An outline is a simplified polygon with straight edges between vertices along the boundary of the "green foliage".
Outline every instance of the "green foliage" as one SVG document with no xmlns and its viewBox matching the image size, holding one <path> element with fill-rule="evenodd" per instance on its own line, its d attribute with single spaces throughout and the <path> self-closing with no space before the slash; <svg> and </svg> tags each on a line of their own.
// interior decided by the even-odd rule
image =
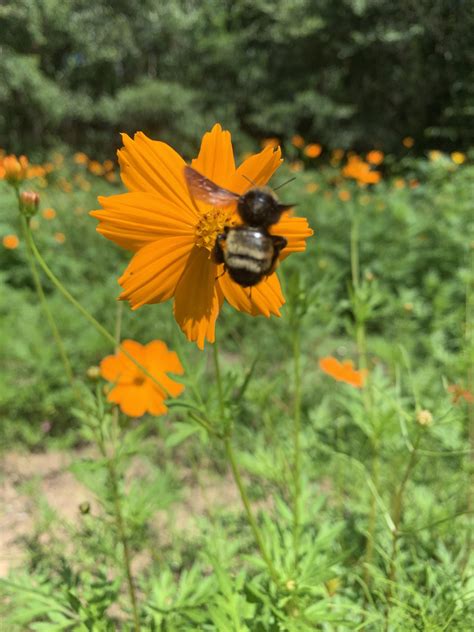
<svg viewBox="0 0 474 632">
<path fill-rule="evenodd" d="M 391 166 L 394 175 L 368 190 L 343 182 L 337 166 L 303 170 L 284 195 L 298 203 L 298 215 L 307 216 L 316 233 L 306 252 L 286 259 L 279 270 L 287 302 L 280 319 L 253 318 L 225 307 L 218 323 L 222 369 L 222 401 L 210 357 L 185 342 L 174 321 L 169 304 L 123 311 L 122 336 L 145 342 L 160 337 L 178 352 L 185 368 L 183 396 L 169 402 L 169 414 L 162 418 L 124 419 L 105 401 L 102 381 L 90 380 L 86 372 L 112 350 L 44 279 L 44 287 L 77 376 L 76 393 L 69 388 L 29 278 L 23 242 L 17 250 L 2 249 L 1 360 L 6 368 L 0 387 L 2 445 L 45 450 L 88 446 L 68 469 L 91 495 L 68 522 L 48 505 L 37 477 L 22 486 L 36 510 L 34 529 L 23 542 L 24 566 L 1 582 L 0 614 L 11 630 L 133 630 L 135 625 L 124 551 L 126 543 L 138 599 L 138 618 L 142 630 L 171 631 L 183 630 L 289 632 L 357 630 L 399 632 L 408 630 L 468 632 L 474 624 L 472 565 L 470 558 L 472 452 L 468 442 L 469 406 L 464 399 L 454 403 L 447 385 L 466 387 L 472 359 L 469 307 L 472 303 L 472 165 L 455 166 L 445 155 L 437 160 L 405 160 Z M 95 233 L 95 222 L 83 212 L 96 205 L 95 195 L 122 191 L 66 160 L 64 166 L 49 176 L 41 205 L 56 208 L 57 218 L 41 221 L 34 235 L 44 257 L 72 293 L 112 331 L 116 314 L 110 306 L 118 291 L 116 279 L 129 257 Z M 262 541 L 278 577 L 274 582 L 235 494 L 222 438 L 230 434 Z M 318 368 L 318 360 L 327 355 L 370 367 L 369 387 L 360 390 L 331 379 Z M 294 405 L 296 384 L 294 350 L 301 364 L 301 472 L 298 525 L 295 529 Z M 0 192 L 0 225 L 4 234 L 18 233 L 12 193 L 5 187 Z M 354 253 L 359 252 L 360 282 L 353 284 Z M 353 11 L 362 15 L 372 3 L 353 3 Z M 62 176 L 75 186 L 69 194 L 60 189 Z M 90 192 L 76 186 L 76 175 L 86 179 Z M 324 25 L 312 21 L 300 28 L 321 29 Z M 204 489 L 204 507 L 192 502 Z M 66 235 L 64 244 L 53 239 L 57 230 Z M 350 200 L 340 200 L 341 189 L 350 193 Z"/>
</svg>

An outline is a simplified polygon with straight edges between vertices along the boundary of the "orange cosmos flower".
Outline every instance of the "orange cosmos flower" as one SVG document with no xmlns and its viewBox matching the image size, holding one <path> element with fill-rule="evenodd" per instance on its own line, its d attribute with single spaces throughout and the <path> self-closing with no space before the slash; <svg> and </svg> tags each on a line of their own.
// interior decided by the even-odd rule
<svg viewBox="0 0 474 632">
<path fill-rule="evenodd" d="M 355 370 L 351 361 L 339 362 L 335 357 L 325 357 L 319 361 L 319 366 L 324 372 L 338 381 L 342 381 L 356 388 L 362 388 L 367 372 L 366 370 Z"/>
<path fill-rule="evenodd" d="M 28 167 L 28 159 L 23 155 L 17 158 L 15 155 L 5 156 L 0 164 L 0 179 L 4 179 L 11 184 L 18 183 L 26 178 Z"/>
<path fill-rule="evenodd" d="M 366 158 L 367 162 L 373 165 L 379 165 L 383 162 L 384 158 L 384 154 L 382 151 L 376 150 L 371 150 L 366 156 Z"/>
<path fill-rule="evenodd" d="M 351 199 L 351 195 L 350 192 L 344 189 L 343 189 L 339 191 L 338 196 L 340 200 L 346 202 L 350 200 Z"/>
<path fill-rule="evenodd" d="M 2 241 L 3 245 L 6 249 L 13 250 L 17 248 L 19 244 L 19 240 L 17 236 L 13 234 L 9 234 L 9 235 L 4 236 Z"/>
<path fill-rule="evenodd" d="M 65 242 L 66 238 L 65 234 L 61 232 L 57 232 L 55 233 L 54 234 L 54 238 L 57 243 L 62 244 Z"/>
<path fill-rule="evenodd" d="M 464 163 L 465 162 L 467 158 L 465 154 L 461 152 L 457 151 L 455 151 L 450 154 L 451 159 L 455 164 L 460 165 Z"/>
<path fill-rule="evenodd" d="M 51 208 L 47 208 L 43 210 L 42 214 L 43 218 L 47 220 L 51 220 L 55 218 L 56 216 L 56 211 L 53 209 Z"/>
<path fill-rule="evenodd" d="M 239 221 L 235 207 L 216 208 L 192 199 L 184 178 L 185 161 L 166 143 L 151 140 L 139 131 L 133 139 L 123 134 L 124 148 L 118 152 L 122 178 L 130 193 L 98 198 L 104 209 L 90 213 L 101 221 L 97 230 L 107 238 L 136 253 L 119 281 L 123 289 L 120 298 L 129 301 L 133 310 L 147 304 L 162 302 L 174 297 L 174 315 L 183 332 L 202 349 L 205 341 L 215 342 L 215 322 L 225 298 L 236 309 L 254 315 L 278 315 L 284 300 L 276 272 L 270 275 L 249 291 L 236 284 L 212 258 L 212 250 L 217 237 L 226 226 Z M 199 154 L 190 164 L 199 172 L 219 185 L 239 194 L 245 193 L 252 185 L 249 180 L 259 186 L 265 185 L 281 162 L 281 151 L 270 147 L 248 158 L 236 169 L 230 133 L 217 124 L 203 137 Z M 271 232 L 285 237 L 289 242 L 279 258 L 306 249 L 305 239 L 313 233 L 306 220 L 284 214 L 280 221 L 271 228 Z"/>
<path fill-rule="evenodd" d="M 322 149 L 321 145 L 314 143 L 307 145 L 304 150 L 305 155 L 309 157 L 310 158 L 316 158 L 322 153 Z"/>
<path fill-rule="evenodd" d="M 184 371 L 177 354 L 168 350 L 167 346 L 164 342 L 156 340 L 144 345 L 132 340 L 124 340 L 121 346 L 155 378 L 165 388 L 162 388 L 138 368 L 136 364 L 121 351 L 104 358 L 100 364 L 100 371 L 103 378 L 115 385 L 108 393 L 108 401 L 118 404 L 124 414 L 134 417 L 140 417 L 147 412 L 153 415 L 160 415 L 166 412 L 167 408 L 164 402 L 168 393 L 176 398 L 184 389 L 184 386 L 174 381 L 165 374 L 169 372 L 181 375 Z"/>
<path fill-rule="evenodd" d="M 460 399 L 464 399 L 464 401 L 470 404 L 474 403 L 474 395 L 468 390 L 463 388 L 462 386 L 453 384 L 453 385 L 448 386 L 448 390 L 452 395 L 452 400 L 453 404 L 457 404 Z"/>
<path fill-rule="evenodd" d="M 355 179 L 360 184 L 375 184 L 379 182 L 381 178 L 380 172 L 373 170 L 369 164 L 364 161 L 357 155 L 353 155 L 348 158 L 347 163 L 342 170 L 342 173 L 345 177 Z"/>
<path fill-rule="evenodd" d="M 81 152 L 76 152 L 78 153 L 75 153 L 73 158 L 75 163 L 78 164 L 82 164 L 86 165 L 88 161 L 88 157 L 85 153 Z"/>
<path fill-rule="evenodd" d="M 300 148 L 304 146 L 304 138 L 300 135 L 295 135 L 291 137 L 291 142 L 295 147 Z"/>
<path fill-rule="evenodd" d="M 414 146 L 414 142 L 415 142 L 413 138 L 409 136 L 408 136 L 404 138 L 403 138 L 402 142 L 403 146 L 407 148 L 411 148 Z"/>
</svg>

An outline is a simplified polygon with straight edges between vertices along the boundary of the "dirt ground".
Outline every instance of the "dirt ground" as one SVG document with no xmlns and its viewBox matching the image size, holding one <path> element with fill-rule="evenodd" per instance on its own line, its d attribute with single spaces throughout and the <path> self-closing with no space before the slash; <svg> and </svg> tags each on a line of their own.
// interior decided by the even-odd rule
<svg viewBox="0 0 474 632">
<path fill-rule="evenodd" d="M 41 454 L 30 454 L 10 453 L 4 456 L 0 465 L 0 577 L 5 577 L 11 569 L 21 567 L 24 560 L 24 550 L 21 542 L 33 533 L 35 525 L 36 499 L 42 497 L 62 521 L 73 522 L 77 517 L 80 504 L 85 501 L 94 502 L 90 492 L 78 482 L 68 468 L 72 461 L 82 456 L 88 456 L 87 449 L 73 453 L 63 452 L 52 452 Z M 173 506 L 173 521 L 176 527 L 183 530 L 193 530 L 196 518 L 212 507 L 224 506 L 228 509 L 234 507 L 236 511 L 240 511 L 240 500 L 230 475 L 206 479 L 205 485 L 183 485 L 184 500 Z M 164 517 L 157 516 L 158 522 L 162 522 Z M 183 478 L 187 477 L 183 471 Z"/>
</svg>

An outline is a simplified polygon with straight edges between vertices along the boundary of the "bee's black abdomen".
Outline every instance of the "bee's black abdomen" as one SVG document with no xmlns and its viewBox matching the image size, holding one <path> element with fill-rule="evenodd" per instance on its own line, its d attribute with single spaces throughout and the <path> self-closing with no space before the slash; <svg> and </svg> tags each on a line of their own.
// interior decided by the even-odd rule
<svg viewBox="0 0 474 632">
<path fill-rule="evenodd" d="M 241 268 L 242 269 L 234 268 L 228 268 L 228 272 L 233 281 L 243 287 L 251 287 L 256 285 L 262 280 L 263 276 L 261 273 L 257 273 Z"/>
</svg>

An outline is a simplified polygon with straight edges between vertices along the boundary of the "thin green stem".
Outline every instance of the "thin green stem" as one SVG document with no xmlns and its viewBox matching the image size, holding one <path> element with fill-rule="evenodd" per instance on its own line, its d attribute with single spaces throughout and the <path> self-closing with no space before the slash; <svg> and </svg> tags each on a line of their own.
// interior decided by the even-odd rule
<svg viewBox="0 0 474 632">
<path fill-rule="evenodd" d="M 294 410 L 292 430 L 293 432 L 293 455 L 294 481 L 293 534 L 294 562 L 295 571 L 298 565 L 299 544 L 301 524 L 300 507 L 301 485 L 301 446 L 300 442 L 301 424 L 301 356 L 300 331 L 298 325 L 296 325 L 293 344 L 294 366 Z"/>
<path fill-rule="evenodd" d="M 360 274 L 359 245 L 359 216 L 356 199 L 353 208 L 350 238 L 350 247 L 353 311 L 355 319 L 355 332 L 359 369 L 367 370 L 368 366 L 366 332 L 364 317 L 361 315 Z M 375 533 L 377 522 L 378 506 L 374 494 L 371 494 L 364 565 L 364 581 L 368 587 L 371 579 L 370 566 L 375 548 Z M 368 418 L 373 422 L 373 401 L 370 375 L 367 373 L 362 396 L 365 412 Z M 374 436 L 372 444 L 371 477 L 376 488 L 378 487 L 379 467 L 379 446 L 378 441 Z"/>
<path fill-rule="evenodd" d="M 257 524 L 251 508 L 249 500 L 244 486 L 242 480 L 230 439 L 228 437 L 224 439 L 224 443 L 227 457 L 231 465 L 233 476 L 238 488 L 245 510 L 248 522 L 252 530 L 253 534 L 261 555 L 267 566 L 271 577 L 277 585 L 279 582 L 279 577 L 271 559 L 267 552 Z"/>
<path fill-rule="evenodd" d="M 72 295 L 63 285 L 51 270 L 37 248 L 32 236 L 29 226 L 26 232 L 26 239 L 36 260 L 46 275 L 54 285 L 61 293 L 84 317 L 112 346 L 116 347 L 116 342 L 115 337 L 98 322 Z M 122 346 L 120 346 L 120 351 L 141 370 L 144 374 L 169 395 L 168 389 L 139 362 Z"/>
<path fill-rule="evenodd" d="M 22 230 L 27 244 L 27 258 L 35 288 L 43 310 L 49 323 L 60 356 L 63 363 L 66 375 L 70 383 L 74 388 L 74 374 L 65 349 L 62 339 L 54 318 L 47 301 L 36 266 L 32 251 L 31 251 L 27 237 L 28 225 L 26 218 L 22 216 L 21 219 Z"/>
<path fill-rule="evenodd" d="M 225 428 L 225 432 L 222 436 L 225 448 L 226 455 L 231 467 L 232 473 L 240 495 L 245 511 L 247 519 L 253 533 L 258 548 L 263 559 L 267 566 L 270 576 L 277 585 L 279 581 L 278 574 L 270 557 L 267 552 L 259 529 L 250 504 L 241 476 L 231 441 L 232 426 Z M 225 421 L 225 405 L 221 371 L 220 368 L 218 343 L 215 341 L 213 349 L 213 354 L 215 374 L 218 394 L 221 419 Z"/>
<path fill-rule="evenodd" d="M 403 514 L 403 507 L 404 493 L 411 474 L 417 462 L 418 448 L 421 437 L 421 431 L 417 436 L 401 481 L 395 494 L 392 513 L 393 517 L 392 540 L 392 547 L 391 552 L 386 595 L 385 632 L 388 632 L 390 615 L 390 603 L 392 596 L 392 588 L 396 578 L 396 562 L 398 543 L 400 536 L 400 526 Z"/>
<path fill-rule="evenodd" d="M 221 420 L 224 421 L 225 415 L 225 405 L 223 389 L 219 358 L 219 350 L 218 345 L 216 341 L 213 346 L 213 353 L 214 367 L 216 379 L 218 393 L 219 405 L 220 410 Z"/>
</svg>

